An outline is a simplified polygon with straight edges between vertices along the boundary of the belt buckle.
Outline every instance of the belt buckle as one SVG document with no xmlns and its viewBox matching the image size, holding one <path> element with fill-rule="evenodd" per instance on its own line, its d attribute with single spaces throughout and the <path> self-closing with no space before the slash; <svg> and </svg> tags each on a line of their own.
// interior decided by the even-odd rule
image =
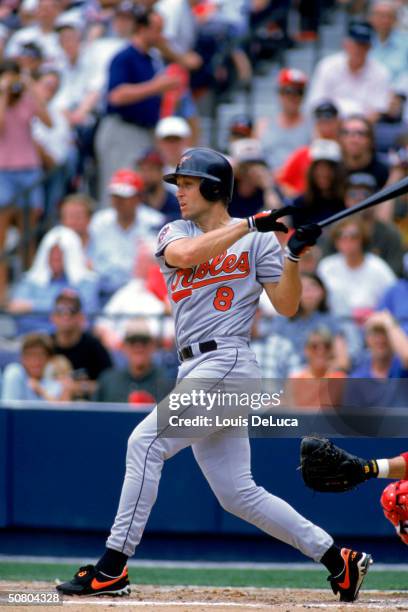
<svg viewBox="0 0 408 612">
<path fill-rule="evenodd" d="M 190 345 L 181 349 L 179 355 L 182 361 L 184 361 L 194 356 L 193 353 L 192 347 Z"/>
</svg>

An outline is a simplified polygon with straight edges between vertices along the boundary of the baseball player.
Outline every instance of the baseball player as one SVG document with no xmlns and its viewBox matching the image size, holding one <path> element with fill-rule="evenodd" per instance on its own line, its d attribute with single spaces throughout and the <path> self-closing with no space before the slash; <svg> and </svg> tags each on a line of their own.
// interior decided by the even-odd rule
<svg viewBox="0 0 408 612">
<path fill-rule="evenodd" d="M 292 316 L 297 310 L 301 292 L 298 263 L 305 249 L 314 244 L 321 231 L 317 225 L 311 225 L 297 230 L 289 240 L 284 256 L 274 232 L 288 230 L 278 219 L 288 213 L 286 209 L 263 212 L 245 219 L 230 218 L 227 207 L 233 190 L 233 170 L 227 159 L 218 152 L 204 148 L 194 148 L 185 152 L 174 172 L 164 177 L 165 181 L 176 185 L 182 219 L 168 223 L 159 234 L 156 254 L 166 281 L 175 321 L 180 362 L 178 379 L 211 379 L 220 382 L 232 378 L 261 378 L 259 367 L 249 345 L 250 330 L 261 292 L 265 290 L 272 304 L 281 315 Z M 120 595 L 130 593 L 126 562 L 135 552 L 156 497 L 164 461 L 191 444 L 195 459 L 223 508 L 256 526 L 268 534 L 291 545 L 328 569 L 333 593 L 340 593 L 340 601 L 355 601 L 371 560 L 368 554 L 337 547 L 330 535 L 295 511 L 289 504 L 256 485 L 251 475 L 249 437 L 231 437 L 226 429 L 210 430 L 200 438 L 167 437 L 157 430 L 157 408 L 135 428 L 129 439 L 126 463 L 126 472 L 116 517 L 106 544 L 106 551 L 96 564 L 81 567 L 72 580 L 59 585 L 57 589 L 64 594 L 85 596 L 107 594 Z"/>
<path fill-rule="evenodd" d="M 315 436 L 308 436 L 302 439 L 301 448 L 301 466 L 302 476 L 306 485 L 316 491 L 323 492 L 342 492 L 347 491 L 372 478 L 400 479 L 386 486 L 381 496 L 380 501 L 385 516 L 394 526 L 398 535 L 404 543 L 408 545 L 408 451 L 392 458 L 372 459 L 368 460 L 354 455 L 335 445 L 328 439 Z"/>
</svg>

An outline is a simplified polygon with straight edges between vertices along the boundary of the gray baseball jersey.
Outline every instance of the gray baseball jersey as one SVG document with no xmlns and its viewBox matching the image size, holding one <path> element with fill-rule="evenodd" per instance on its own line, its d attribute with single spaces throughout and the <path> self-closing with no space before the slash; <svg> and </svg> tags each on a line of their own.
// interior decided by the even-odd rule
<svg viewBox="0 0 408 612">
<path fill-rule="evenodd" d="M 192 269 L 178 269 L 167 266 L 163 256 L 164 248 L 173 241 L 181 238 L 199 236 L 202 232 L 193 222 L 178 220 L 165 226 L 159 234 L 156 254 L 165 277 L 174 314 L 179 348 L 210 339 L 233 339 L 213 353 L 200 354 L 183 362 L 179 370 L 179 379 L 195 378 L 203 382 L 210 380 L 216 387 L 228 378 L 238 378 L 243 381 L 260 376 L 257 364 L 247 342 L 263 282 L 278 282 L 282 269 L 282 251 L 274 233 L 251 233 L 240 239 L 224 253 Z M 253 481 L 250 465 L 250 448 L 248 436 L 230 437 L 227 427 L 215 432 L 212 428 L 200 430 L 200 437 L 166 436 L 164 430 L 158 433 L 159 406 L 140 423 L 129 438 L 126 463 L 127 469 L 116 519 L 107 542 L 107 547 L 132 556 L 141 537 L 156 497 L 164 461 L 191 444 L 194 456 L 215 494 L 224 508 L 273 536 L 299 549 L 305 554 L 318 561 L 334 542 L 329 534 L 300 515 L 286 502 L 268 492 Z"/>
<path fill-rule="evenodd" d="M 187 346 L 195 342 L 201 342 L 218 337 L 239 336 L 249 339 L 251 328 L 263 283 L 279 281 L 283 265 L 283 253 L 278 241 L 273 233 L 250 233 L 240 239 L 223 253 L 209 261 L 192 268 L 180 269 L 168 266 L 163 255 L 165 248 L 172 242 L 179 239 L 196 237 L 203 233 L 192 221 L 178 220 L 164 226 L 158 236 L 156 255 L 165 278 L 175 321 L 178 348 Z M 231 223 L 238 223 L 241 219 L 232 219 Z"/>
</svg>

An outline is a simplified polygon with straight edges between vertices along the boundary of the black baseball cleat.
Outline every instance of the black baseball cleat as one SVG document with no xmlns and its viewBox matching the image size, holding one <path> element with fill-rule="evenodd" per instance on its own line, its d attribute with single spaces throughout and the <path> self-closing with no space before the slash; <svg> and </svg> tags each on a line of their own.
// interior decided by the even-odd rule
<svg viewBox="0 0 408 612">
<path fill-rule="evenodd" d="M 61 584 L 57 585 L 57 590 L 64 595 L 91 596 L 109 595 L 114 596 L 122 596 L 130 594 L 130 588 L 128 576 L 128 571 L 126 566 L 121 574 L 116 577 L 109 576 L 98 570 L 92 565 L 88 565 L 80 568 L 72 580 Z"/>
<path fill-rule="evenodd" d="M 357 600 L 360 588 L 370 566 L 373 562 L 372 558 L 369 554 L 357 552 L 346 548 L 342 548 L 340 553 L 344 561 L 344 567 L 341 573 L 336 576 L 329 576 L 327 581 L 330 581 L 334 594 L 340 593 L 340 601 L 345 602 L 352 602 Z"/>
</svg>

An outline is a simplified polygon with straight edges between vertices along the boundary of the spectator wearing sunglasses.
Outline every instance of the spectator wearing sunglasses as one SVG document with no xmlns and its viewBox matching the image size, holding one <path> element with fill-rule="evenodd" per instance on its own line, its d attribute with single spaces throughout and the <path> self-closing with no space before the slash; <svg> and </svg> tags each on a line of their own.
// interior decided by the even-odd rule
<svg viewBox="0 0 408 612">
<path fill-rule="evenodd" d="M 82 308 L 82 303 L 79 295 L 74 289 L 64 288 L 57 297 L 51 317 L 55 330 L 52 336 L 55 354 L 64 356 L 71 362 L 73 369 L 72 376 L 76 382 L 75 399 L 90 399 L 97 387 L 96 381 L 101 373 L 112 366 L 111 357 L 101 342 L 85 329 L 86 323 Z"/>
<path fill-rule="evenodd" d="M 278 96 L 279 110 L 270 118 L 260 120 L 256 127 L 256 135 L 260 138 L 262 146 L 266 154 L 267 165 L 274 170 L 281 167 L 292 152 L 300 146 L 308 144 L 311 138 L 312 130 L 311 122 L 304 115 L 301 108 L 308 77 L 302 71 L 290 68 L 281 70 L 278 76 Z"/>
<path fill-rule="evenodd" d="M 387 108 L 390 91 L 390 78 L 387 69 L 375 59 L 369 56 L 371 45 L 373 30 L 372 26 L 367 22 L 361 21 L 352 21 L 349 26 L 347 35 L 343 43 L 343 50 L 321 60 L 316 66 L 309 89 L 307 104 L 308 108 L 313 108 L 323 99 L 329 98 L 339 107 L 341 114 L 360 113 L 374 121 Z"/>
<path fill-rule="evenodd" d="M 351 115 L 341 123 L 339 142 L 342 148 L 343 158 L 347 173 L 349 176 L 355 173 L 361 173 L 370 174 L 375 180 L 375 190 L 379 190 L 384 186 L 388 179 L 389 173 L 387 166 L 376 157 L 374 145 L 374 135 L 372 125 L 363 115 Z"/>
<path fill-rule="evenodd" d="M 361 220 L 355 217 L 346 219 L 333 228 L 333 240 L 337 252 L 322 259 L 319 264 L 317 269 L 328 290 L 328 301 L 330 310 L 333 314 L 343 317 L 353 317 L 357 323 L 362 323 L 371 312 L 387 289 L 395 282 L 396 276 L 388 265 L 379 257 L 372 253 L 367 253 L 368 237 L 367 232 Z"/>
<path fill-rule="evenodd" d="M 334 347 L 334 338 L 328 329 L 321 327 L 310 332 L 304 349 L 306 365 L 302 370 L 291 374 L 287 390 L 291 397 L 291 405 L 304 409 L 317 409 L 336 405 L 340 399 L 343 386 L 343 381 L 334 381 L 330 379 L 345 379 L 346 375 L 344 371 L 335 367 L 333 363 Z"/>
<path fill-rule="evenodd" d="M 399 232 L 394 225 L 382 221 L 376 218 L 374 206 L 358 213 L 358 217 L 361 221 L 366 231 L 368 240 L 367 247 L 368 251 L 379 256 L 387 263 L 397 276 L 400 276 L 402 272 L 402 263 L 404 251 L 401 236 Z M 372 175 L 364 173 L 354 173 L 349 176 L 345 192 L 345 204 L 346 208 L 351 208 L 366 198 L 373 194 L 376 189 L 376 183 L 375 179 Z M 323 255 L 329 255 L 335 253 L 335 247 L 331 237 L 327 236 L 325 240 L 320 244 L 323 250 Z"/>
<path fill-rule="evenodd" d="M 153 359 L 157 346 L 157 341 L 147 321 L 140 319 L 134 319 L 128 322 L 121 350 L 127 363 L 124 368 L 113 368 L 103 372 L 98 381 L 98 389 L 93 399 L 102 402 L 117 402 L 147 405 L 151 404 L 152 406 L 162 399 L 169 392 L 172 387 L 171 381 L 166 378 L 165 370 L 156 366 Z"/>
</svg>

